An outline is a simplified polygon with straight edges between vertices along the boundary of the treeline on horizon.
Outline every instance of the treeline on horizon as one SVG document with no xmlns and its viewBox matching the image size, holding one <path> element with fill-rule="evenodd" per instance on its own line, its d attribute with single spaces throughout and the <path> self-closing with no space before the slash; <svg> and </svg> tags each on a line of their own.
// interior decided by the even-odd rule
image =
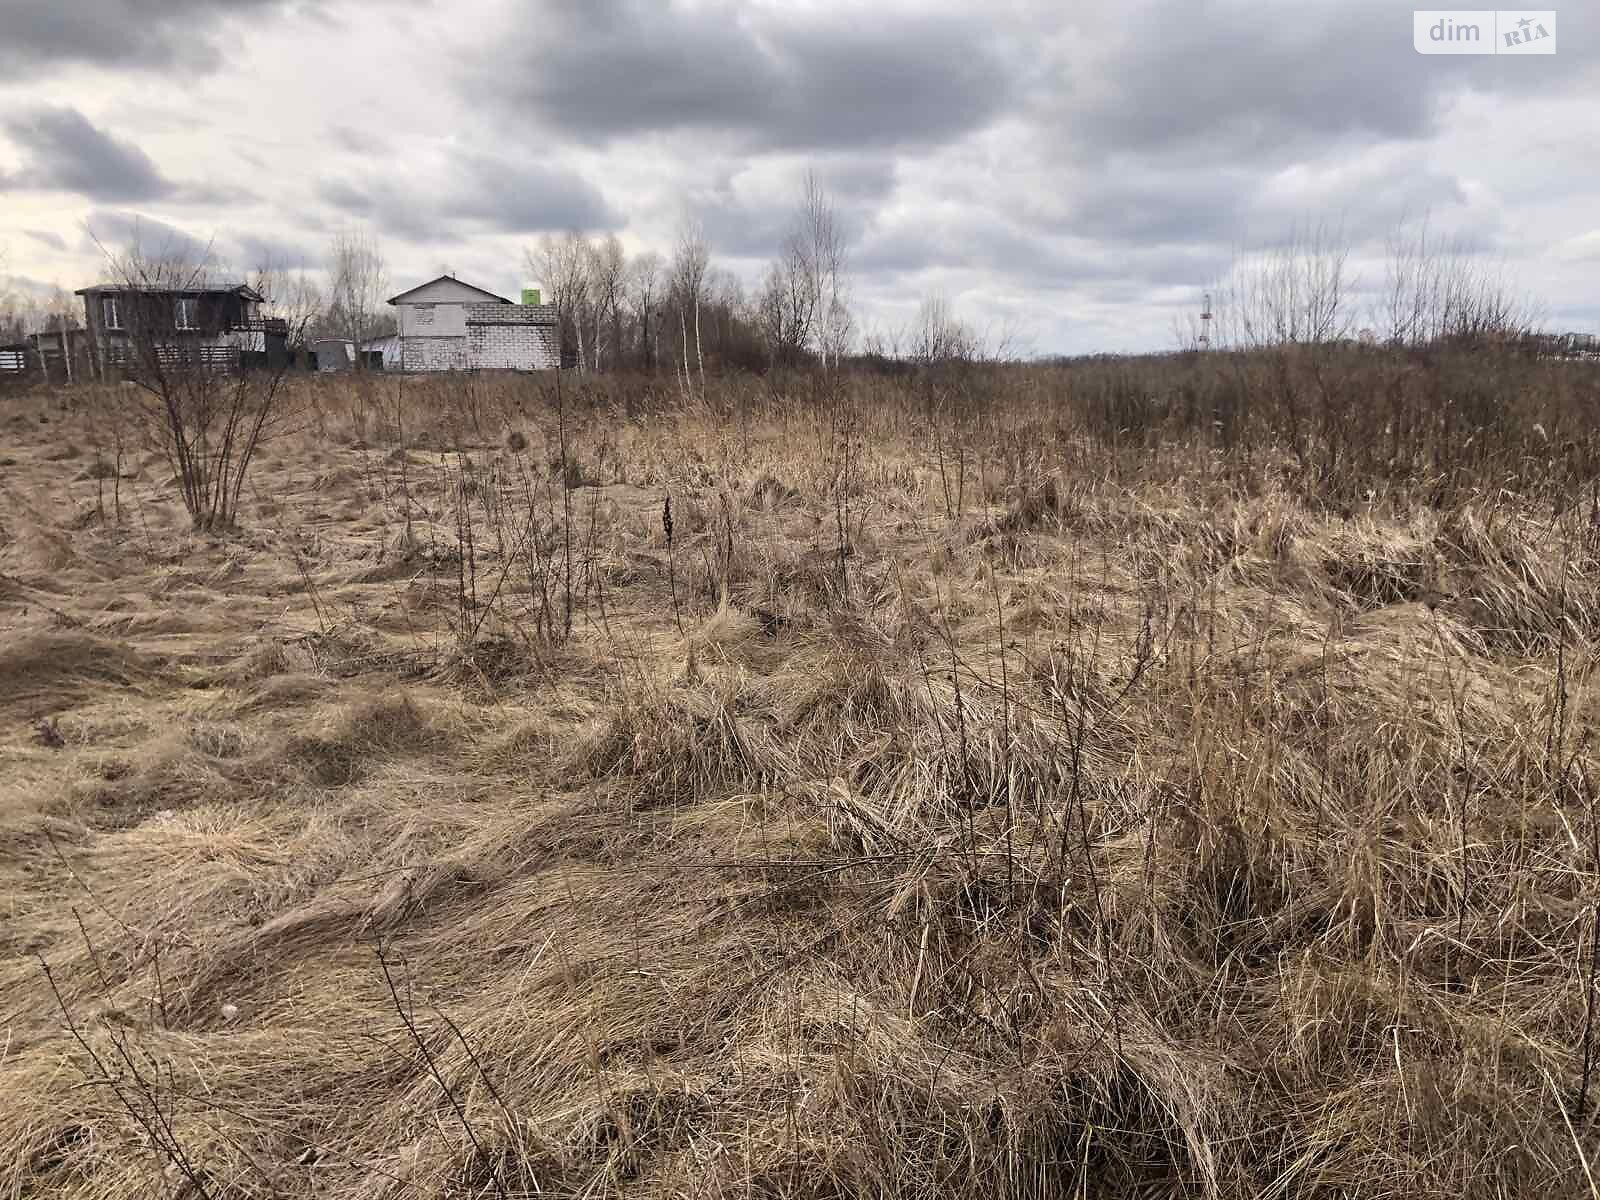
<svg viewBox="0 0 1600 1200">
<path fill-rule="evenodd" d="M 649 249 L 630 255 L 617 234 L 548 233 L 524 252 L 523 268 L 560 312 L 564 361 L 584 372 L 673 369 L 681 375 L 716 367 L 759 371 L 807 365 L 1023 360 L 1072 361 L 1106 354 L 1032 356 L 1026 329 L 959 309 L 943 294 L 924 295 L 910 320 L 866 323 L 854 298 L 850 239 L 831 199 L 809 173 L 776 253 L 753 289 L 734 272 L 717 265 L 703 223 L 685 217 L 668 254 Z M 1109 355 L 1117 358 L 1186 351 L 1351 343 L 1410 347 L 1504 343 L 1529 338 L 1540 325 L 1539 306 L 1511 283 L 1503 266 L 1470 246 L 1435 234 L 1425 220 L 1399 225 L 1386 240 L 1380 277 L 1361 280 L 1351 266 L 1352 248 L 1339 230 L 1320 225 L 1297 228 L 1264 249 L 1236 254 L 1227 272 L 1165 331 L 1171 350 Z M 217 264 L 208 246 L 144 243 L 136 229 L 127 247 L 104 248 L 108 278 L 151 286 L 243 279 L 267 298 L 269 311 L 287 320 L 294 340 L 339 336 L 360 343 L 395 332 L 388 296 L 418 281 L 393 279 L 383 247 L 370 231 L 336 233 L 323 270 L 291 270 L 269 263 L 243 273 Z M 0 342 L 15 341 L 35 329 L 76 328 L 82 321 L 78 300 L 59 288 L 45 299 L 0 288 Z"/>
</svg>

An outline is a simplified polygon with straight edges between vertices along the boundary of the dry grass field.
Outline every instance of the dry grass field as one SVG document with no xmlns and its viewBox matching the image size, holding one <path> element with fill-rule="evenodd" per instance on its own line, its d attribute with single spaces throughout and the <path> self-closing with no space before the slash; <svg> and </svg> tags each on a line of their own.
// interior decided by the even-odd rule
<svg viewBox="0 0 1600 1200">
<path fill-rule="evenodd" d="M 1595 672 L 1600 635 L 1597 383 L 1581 367 L 1388 361 L 1341 364 L 1105 365 L 717 382 L 693 404 L 644 379 L 567 384 L 558 406 L 548 380 L 294 379 L 284 429 L 251 469 L 236 532 L 194 534 L 163 457 L 125 421 L 118 388 L 0 397 L 0 1197 L 565 1196 L 1577 1197 L 1600 1194 L 1592 993 L 1600 859 Z"/>
</svg>

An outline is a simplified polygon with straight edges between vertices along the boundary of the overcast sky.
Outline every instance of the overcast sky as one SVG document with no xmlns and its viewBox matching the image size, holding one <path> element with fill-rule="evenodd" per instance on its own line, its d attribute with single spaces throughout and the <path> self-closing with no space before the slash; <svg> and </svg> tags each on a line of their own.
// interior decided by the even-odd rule
<svg viewBox="0 0 1600 1200">
<path fill-rule="evenodd" d="M 335 230 L 365 226 L 384 244 L 396 292 L 445 270 L 506 295 L 528 282 L 522 252 L 546 230 L 616 230 L 630 247 L 666 250 L 685 211 L 703 219 L 717 263 L 753 283 L 776 248 L 806 169 L 815 169 L 834 199 L 853 241 L 853 291 L 866 327 L 904 322 L 925 294 L 942 293 L 976 325 L 1019 325 L 1039 353 L 1170 348 L 1175 317 L 1191 311 L 1237 249 L 1261 245 L 1308 221 L 1342 227 L 1363 283 L 1378 285 L 1383 234 L 1409 214 L 1503 262 L 1558 328 L 1600 329 L 1600 3 L 1560 8 L 1555 57 L 1421 57 L 1412 50 L 1412 8 L 1383 0 L 1135 0 L 1103 5 L 1005 0 L 943 4 L 806 0 L 738 4 L 621 0 L 0 0 L 0 268 L 21 288 L 78 287 L 102 273 L 92 233 L 114 246 L 139 222 L 147 239 L 173 229 L 214 243 L 218 256 L 243 270 L 267 257 L 317 267 Z"/>
</svg>

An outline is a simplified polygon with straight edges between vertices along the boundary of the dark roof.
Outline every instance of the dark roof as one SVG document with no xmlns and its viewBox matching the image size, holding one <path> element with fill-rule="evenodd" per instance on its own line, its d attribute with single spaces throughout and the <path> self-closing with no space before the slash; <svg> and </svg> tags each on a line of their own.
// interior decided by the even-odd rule
<svg viewBox="0 0 1600 1200">
<path fill-rule="evenodd" d="M 449 281 L 479 293 L 488 299 L 497 301 L 503 304 L 511 304 L 510 300 L 460 280 L 453 276 L 446 274 L 415 286 L 389 299 L 386 303 L 393 305 L 417 291 L 443 281 Z"/>
<path fill-rule="evenodd" d="M 264 302 L 265 298 L 248 285 L 243 283 L 224 284 L 211 286 L 175 287 L 132 285 L 117 283 L 103 283 L 76 290 L 75 295 L 114 293 L 137 293 L 183 295 L 222 295 L 239 294 L 243 299 L 256 302 Z"/>
</svg>

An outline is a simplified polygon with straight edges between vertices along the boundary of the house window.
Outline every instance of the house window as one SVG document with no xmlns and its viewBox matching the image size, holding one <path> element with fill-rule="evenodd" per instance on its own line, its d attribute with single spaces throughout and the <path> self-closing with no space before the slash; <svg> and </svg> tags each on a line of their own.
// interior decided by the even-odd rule
<svg viewBox="0 0 1600 1200">
<path fill-rule="evenodd" d="M 119 330 L 123 329 L 122 317 L 119 298 L 115 296 L 105 296 L 102 300 L 104 327 L 109 330 Z"/>
<path fill-rule="evenodd" d="M 197 328 L 197 300 L 193 298 L 179 298 L 175 305 L 175 325 L 178 330 L 193 330 Z"/>
<path fill-rule="evenodd" d="M 429 304 L 414 305 L 414 324 L 419 327 L 434 325 L 435 310 L 433 305 Z"/>
</svg>

